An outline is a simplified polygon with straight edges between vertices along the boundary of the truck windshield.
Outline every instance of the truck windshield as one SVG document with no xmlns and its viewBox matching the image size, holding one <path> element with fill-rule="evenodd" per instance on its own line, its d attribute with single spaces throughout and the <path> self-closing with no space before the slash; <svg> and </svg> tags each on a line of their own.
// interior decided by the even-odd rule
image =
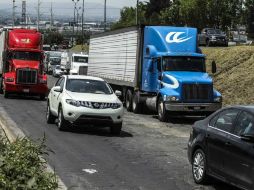
<svg viewBox="0 0 254 190">
<path fill-rule="evenodd" d="M 205 59 L 200 57 L 194 57 L 183 56 L 179 57 L 164 57 L 163 60 L 163 70 L 166 71 L 183 71 L 200 72 L 206 72 L 205 61 Z"/>
<path fill-rule="evenodd" d="M 36 61 L 40 61 L 41 57 L 41 53 L 37 52 L 32 52 L 20 51 L 16 51 L 12 53 L 12 57 L 13 59 L 22 60 L 27 60 Z"/>
<path fill-rule="evenodd" d="M 84 93 L 102 94 L 111 94 L 113 93 L 111 89 L 108 84 L 104 81 L 91 80 L 85 79 L 68 79 L 66 85 L 66 90 L 73 92 Z"/>
<path fill-rule="evenodd" d="M 56 58 L 58 57 L 54 58 L 50 58 L 51 65 L 60 65 L 61 61 L 61 58 Z"/>
<path fill-rule="evenodd" d="M 74 62 L 87 63 L 88 63 L 88 57 L 79 56 L 75 56 L 73 57 L 74 61 Z"/>
</svg>

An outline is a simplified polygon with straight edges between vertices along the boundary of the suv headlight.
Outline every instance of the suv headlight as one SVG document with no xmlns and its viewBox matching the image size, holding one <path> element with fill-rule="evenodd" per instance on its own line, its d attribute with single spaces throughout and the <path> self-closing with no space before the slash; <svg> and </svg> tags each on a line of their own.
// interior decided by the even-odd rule
<svg viewBox="0 0 254 190">
<path fill-rule="evenodd" d="M 166 96 L 166 100 L 164 101 L 177 102 L 179 101 L 179 97 L 175 96 Z"/>
<path fill-rule="evenodd" d="M 214 97 L 214 102 L 220 102 L 218 103 L 222 102 L 222 97 L 220 96 L 215 98 Z"/>
<path fill-rule="evenodd" d="M 120 103 L 112 103 L 111 106 L 112 109 L 117 109 L 121 107 L 123 105 Z"/>
<path fill-rule="evenodd" d="M 79 101 L 74 100 L 70 99 L 66 99 L 66 103 L 67 103 L 71 105 L 76 107 L 80 107 L 81 106 L 81 102 Z"/>
</svg>

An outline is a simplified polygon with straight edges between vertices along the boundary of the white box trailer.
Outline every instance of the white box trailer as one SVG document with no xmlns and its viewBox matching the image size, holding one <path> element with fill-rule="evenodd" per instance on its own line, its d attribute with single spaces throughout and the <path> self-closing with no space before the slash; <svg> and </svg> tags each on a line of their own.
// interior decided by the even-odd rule
<svg viewBox="0 0 254 190">
<path fill-rule="evenodd" d="M 100 77 L 108 81 L 109 83 L 118 85 L 135 86 L 135 76 L 136 66 L 138 54 L 138 36 L 139 36 L 137 28 L 129 28 L 126 30 L 121 30 L 116 33 L 112 32 L 108 33 L 108 35 L 103 34 L 94 36 L 90 39 L 88 71 L 88 75 Z"/>
</svg>

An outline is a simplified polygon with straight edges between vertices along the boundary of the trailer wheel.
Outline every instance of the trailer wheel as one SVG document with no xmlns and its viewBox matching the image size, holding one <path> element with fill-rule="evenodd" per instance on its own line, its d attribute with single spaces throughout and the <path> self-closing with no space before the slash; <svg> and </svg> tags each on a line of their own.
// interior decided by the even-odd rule
<svg viewBox="0 0 254 190">
<path fill-rule="evenodd" d="M 132 92 L 131 90 L 127 90 L 126 97 L 126 107 L 127 111 L 131 112 L 132 110 L 132 95 L 133 97 Z"/>
<path fill-rule="evenodd" d="M 168 112 L 166 111 L 165 104 L 162 97 L 160 96 L 158 101 L 157 103 L 158 119 L 163 122 L 166 122 L 168 120 L 169 116 Z"/>
<path fill-rule="evenodd" d="M 142 107 L 143 106 L 142 103 L 139 102 L 139 93 L 138 92 L 134 92 L 132 100 L 132 108 L 134 113 L 141 113 Z"/>
</svg>

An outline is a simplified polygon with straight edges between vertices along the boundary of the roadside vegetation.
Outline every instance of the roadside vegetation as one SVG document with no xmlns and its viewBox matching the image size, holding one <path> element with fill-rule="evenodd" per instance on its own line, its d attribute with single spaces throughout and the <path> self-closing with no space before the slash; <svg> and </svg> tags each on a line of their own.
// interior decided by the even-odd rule
<svg viewBox="0 0 254 190">
<path fill-rule="evenodd" d="M 254 0 L 215 0 L 151 0 L 144 2 L 139 2 L 138 11 L 139 23 L 149 25 L 159 25 L 159 24 L 175 26 L 189 26 L 198 28 L 200 30 L 207 27 L 213 27 L 222 29 L 226 31 L 230 29 L 230 28 L 234 28 L 240 25 L 244 25 L 247 26 L 249 37 L 254 37 L 254 25 L 252 24 L 254 21 Z M 115 29 L 127 27 L 136 25 L 136 6 L 134 7 L 125 7 L 121 10 L 120 15 L 120 20 L 112 25 L 111 29 Z"/>
<path fill-rule="evenodd" d="M 17 190 L 15 189 L 24 190 L 54 190 L 58 188 L 58 185 L 56 175 L 53 173 L 49 173 L 45 171 L 46 161 L 40 157 L 48 154 L 44 139 L 40 142 L 33 142 L 27 138 L 18 139 L 13 143 L 8 142 L 5 138 L 1 138 L 0 141 L 0 189 L 9 190 Z"/>
<path fill-rule="evenodd" d="M 254 70 L 254 46 L 234 46 L 236 47 L 215 48 L 217 47 L 211 48 L 202 48 L 203 52 L 207 55 L 208 65 L 208 71 L 210 68 L 210 64 L 212 60 L 215 60 L 217 64 L 217 73 L 213 75 L 215 88 L 221 92 L 223 97 L 223 105 L 246 104 L 254 104 Z"/>
</svg>

